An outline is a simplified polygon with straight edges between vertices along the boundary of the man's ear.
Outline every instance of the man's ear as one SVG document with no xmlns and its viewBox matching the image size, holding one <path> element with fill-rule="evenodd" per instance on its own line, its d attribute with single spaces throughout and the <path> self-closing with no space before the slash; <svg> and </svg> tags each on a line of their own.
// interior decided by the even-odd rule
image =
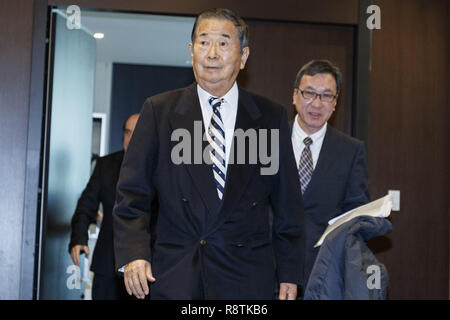
<svg viewBox="0 0 450 320">
<path fill-rule="evenodd" d="M 191 57 L 192 58 L 193 57 L 193 53 L 192 49 L 193 51 L 193 46 L 192 42 L 188 44 L 189 49 Z"/>
<path fill-rule="evenodd" d="M 191 65 L 192 65 L 194 64 L 193 59 L 193 43 L 189 43 L 189 48 L 191 60 Z"/>
<path fill-rule="evenodd" d="M 294 105 L 297 103 L 295 102 L 297 91 L 294 87 L 293 91 L 292 100 L 292 104 Z"/>
<path fill-rule="evenodd" d="M 333 112 L 335 111 L 335 108 L 337 104 L 338 95 L 337 94 L 335 100 L 334 98 Z"/>
<path fill-rule="evenodd" d="M 250 50 L 248 46 L 247 46 L 243 48 L 241 56 L 241 61 L 240 68 L 241 70 L 244 69 L 245 65 L 250 53 Z"/>
</svg>

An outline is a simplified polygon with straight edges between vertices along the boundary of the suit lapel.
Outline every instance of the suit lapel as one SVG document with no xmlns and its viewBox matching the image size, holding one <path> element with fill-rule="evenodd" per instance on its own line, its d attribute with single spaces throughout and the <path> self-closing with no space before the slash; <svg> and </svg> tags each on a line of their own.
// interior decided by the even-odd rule
<svg viewBox="0 0 450 320">
<path fill-rule="evenodd" d="M 217 194 L 212 168 L 212 166 L 203 162 L 203 157 L 200 164 L 194 163 L 194 154 L 200 150 L 194 150 L 196 143 L 201 145 L 201 156 L 208 143 L 202 139 L 205 132 L 202 114 L 196 87 L 196 82 L 184 91 L 174 111 L 174 114 L 171 118 L 172 129 L 175 130 L 181 128 L 188 130 L 191 138 L 191 164 L 184 164 L 200 194 L 206 206 L 210 212 L 210 214 L 218 211 L 221 204 Z M 201 135 L 199 138 L 199 129 L 201 123 Z M 195 123 L 197 123 L 197 134 L 195 131 Z M 201 139 L 201 143 L 198 141 L 194 141 L 194 139 Z"/>
<path fill-rule="evenodd" d="M 223 222 L 228 214 L 232 212 L 235 206 L 245 190 L 246 186 L 259 167 L 257 164 L 248 164 L 247 160 L 245 164 L 232 163 L 228 164 L 226 182 L 224 195 L 221 202 L 218 197 L 216 186 L 211 165 L 205 164 L 202 160 L 202 164 L 190 164 L 184 165 L 189 173 L 203 200 L 209 211 L 207 219 L 208 231 L 211 232 Z M 173 130 L 180 128 L 188 130 L 192 139 L 191 143 L 192 147 L 191 152 L 193 159 L 194 153 L 194 124 L 197 120 L 201 124 L 202 138 L 204 133 L 204 127 L 202 114 L 195 83 L 185 89 L 174 111 L 174 113 L 170 120 Z M 249 129 L 258 129 L 260 120 L 262 114 L 249 93 L 239 88 L 239 93 L 238 108 L 236 118 L 235 129 L 242 129 L 244 132 Z M 208 144 L 208 141 L 202 141 L 202 152 Z M 247 144 L 245 150 L 248 159 L 249 149 Z M 232 147 L 233 149 L 236 139 L 233 139 Z"/>
<path fill-rule="evenodd" d="M 333 161 L 332 155 L 335 154 L 332 149 L 335 147 L 335 143 L 333 142 L 334 136 L 333 128 L 328 124 L 321 150 L 320 151 L 318 160 L 310 182 L 307 187 L 305 191 L 305 196 L 307 196 L 307 193 L 310 193 L 317 183 L 317 181 L 321 181 L 321 176 L 325 175 Z"/>
</svg>

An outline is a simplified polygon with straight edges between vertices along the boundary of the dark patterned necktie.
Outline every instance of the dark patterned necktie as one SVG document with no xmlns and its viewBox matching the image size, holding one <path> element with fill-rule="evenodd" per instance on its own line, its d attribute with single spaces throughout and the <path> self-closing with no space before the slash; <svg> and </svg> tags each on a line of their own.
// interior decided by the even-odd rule
<svg viewBox="0 0 450 320">
<path fill-rule="evenodd" d="M 213 165 L 213 172 L 217 188 L 218 196 L 222 201 L 225 186 L 226 174 L 225 151 L 225 137 L 224 126 L 220 112 L 220 107 L 224 99 L 219 99 L 215 97 L 210 97 L 209 102 L 213 109 L 213 112 L 208 130 L 207 139 L 211 146 L 210 154 Z"/>
<path fill-rule="evenodd" d="M 311 179 L 313 172 L 313 165 L 312 154 L 310 148 L 310 146 L 313 142 L 311 138 L 310 137 L 306 137 L 302 142 L 306 145 L 305 146 L 301 155 L 299 165 L 299 174 L 301 186 L 301 191 L 303 195 Z"/>
</svg>

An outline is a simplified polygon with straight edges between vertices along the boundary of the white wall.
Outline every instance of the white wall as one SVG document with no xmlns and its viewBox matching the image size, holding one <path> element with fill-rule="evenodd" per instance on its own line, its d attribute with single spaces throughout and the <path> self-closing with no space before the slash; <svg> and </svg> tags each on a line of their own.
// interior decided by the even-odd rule
<svg viewBox="0 0 450 320">
<path fill-rule="evenodd" d="M 109 154 L 109 126 L 110 118 L 109 116 L 111 104 L 111 97 L 112 75 L 112 63 L 108 62 L 102 61 L 97 52 L 97 60 L 95 68 L 94 96 L 94 108 L 93 112 L 98 113 L 102 113 L 106 114 L 105 125 L 106 126 L 104 132 L 106 133 L 104 142 L 105 144 L 105 154 Z"/>
</svg>

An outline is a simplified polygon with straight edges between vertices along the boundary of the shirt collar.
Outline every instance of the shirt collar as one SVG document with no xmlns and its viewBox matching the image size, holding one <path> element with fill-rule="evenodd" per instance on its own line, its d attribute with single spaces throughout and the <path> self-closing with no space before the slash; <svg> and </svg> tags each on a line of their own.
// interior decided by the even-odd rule
<svg viewBox="0 0 450 320">
<path fill-rule="evenodd" d="M 235 81 L 233 85 L 227 93 L 222 97 L 216 97 L 218 98 L 222 98 L 224 99 L 226 103 L 230 104 L 232 106 L 237 106 L 238 100 L 238 96 L 239 92 L 238 87 L 236 81 Z M 209 101 L 208 103 L 209 97 L 214 96 L 202 88 L 198 83 L 197 85 L 197 90 L 200 101 L 205 102 L 204 105 L 209 106 Z"/>
<path fill-rule="evenodd" d="M 300 126 L 298 122 L 298 114 L 297 114 L 294 120 L 293 130 L 298 139 L 303 143 L 304 139 L 309 136 L 313 141 L 314 144 L 314 142 L 323 138 L 326 132 L 327 127 L 327 123 L 324 124 L 322 128 L 318 131 L 311 135 L 308 135 Z"/>
</svg>

